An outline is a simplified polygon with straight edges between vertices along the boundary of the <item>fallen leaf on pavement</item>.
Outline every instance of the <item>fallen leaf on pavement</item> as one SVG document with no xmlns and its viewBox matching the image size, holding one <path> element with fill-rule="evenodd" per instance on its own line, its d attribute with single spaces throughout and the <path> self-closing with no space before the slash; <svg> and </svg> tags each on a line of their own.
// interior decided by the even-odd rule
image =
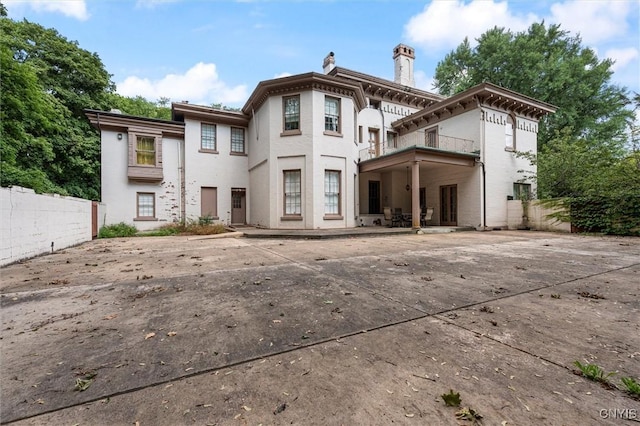
<svg viewBox="0 0 640 426">
<path fill-rule="evenodd" d="M 171 337 L 176 335 L 178 333 L 174 331 L 171 331 L 167 333 L 168 334 L 166 335 Z"/>
</svg>

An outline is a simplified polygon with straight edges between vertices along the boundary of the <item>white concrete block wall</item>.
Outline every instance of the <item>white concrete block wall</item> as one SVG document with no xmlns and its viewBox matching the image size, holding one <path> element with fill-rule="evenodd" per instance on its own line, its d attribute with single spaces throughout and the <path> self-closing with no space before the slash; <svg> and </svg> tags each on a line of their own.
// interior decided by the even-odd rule
<svg viewBox="0 0 640 426">
<path fill-rule="evenodd" d="M 538 200 L 534 200 L 529 203 L 527 215 L 528 220 L 526 226 L 534 230 L 545 231 L 571 232 L 571 224 L 568 222 L 560 222 L 547 216 L 560 210 L 557 208 L 550 208 L 543 206 Z M 521 200 L 511 200 L 507 202 L 508 216 L 508 229 L 517 229 L 523 226 L 523 205 Z"/>
<path fill-rule="evenodd" d="M 1 240 L 0 265 L 5 265 L 23 259 L 50 252 L 52 242 L 54 250 L 59 250 L 88 241 L 92 240 L 91 229 L 91 201 L 70 197 L 46 194 L 36 194 L 33 190 L 19 187 L 0 188 L 1 222 L 0 228 Z"/>
</svg>

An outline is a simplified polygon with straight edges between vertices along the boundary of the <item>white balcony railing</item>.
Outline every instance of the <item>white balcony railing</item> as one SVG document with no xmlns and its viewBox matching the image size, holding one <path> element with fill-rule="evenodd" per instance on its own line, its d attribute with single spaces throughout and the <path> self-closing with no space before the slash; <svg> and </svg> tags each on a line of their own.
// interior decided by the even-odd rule
<svg viewBox="0 0 640 426">
<path fill-rule="evenodd" d="M 418 131 L 396 138 L 396 146 L 390 146 L 386 143 L 377 145 L 374 141 L 369 141 L 369 147 L 359 151 L 359 160 L 363 161 L 390 154 L 397 151 L 411 147 L 424 147 L 442 151 L 471 154 L 478 153 L 480 149 L 479 144 L 475 141 L 443 135 L 438 135 L 434 133 L 428 133 Z"/>
</svg>

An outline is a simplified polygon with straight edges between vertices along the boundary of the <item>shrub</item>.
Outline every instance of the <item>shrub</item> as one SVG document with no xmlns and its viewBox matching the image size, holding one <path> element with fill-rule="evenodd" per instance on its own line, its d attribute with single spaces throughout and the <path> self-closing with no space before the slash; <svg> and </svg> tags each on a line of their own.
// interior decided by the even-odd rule
<svg viewBox="0 0 640 426">
<path fill-rule="evenodd" d="M 200 235 L 208 235 L 219 234 L 227 232 L 226 228 L 221 224 L 213 224 L 203 225 L 199 223 L 194 222 L 190 222 L 185 224 L 183 233 L 189 234 Z"/>
<path fill-rule="evenodd" d="M 138 231 L 136 227 L 125 223 L 121 222 L 116 224 L 104 226 L 99 229 L 98 238 L 107 238 L 128 237 L 135 236 Z"/>
</svg>

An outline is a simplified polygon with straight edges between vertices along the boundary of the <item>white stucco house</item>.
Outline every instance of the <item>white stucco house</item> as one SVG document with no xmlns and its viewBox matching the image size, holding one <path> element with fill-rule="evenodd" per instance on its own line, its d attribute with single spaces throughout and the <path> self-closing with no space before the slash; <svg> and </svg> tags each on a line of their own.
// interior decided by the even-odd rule
<svg viewBox="0 0 640 426">
<path fill-rule="evenodd" d="M 168 222 L 211 216 L 216 222 L 284 229 L 327 229 L 385 224 L 384 211 L 400 209 L 415 229 L 425 225 L 423 211 L 433 211 L 427 225 L 452 225 L 485 228 L 507 227 L 507 200 L 536 190 L 524 182 L 520 170 L 532 170 L 529 162 L 516 156 L 516 151 L 536 152 L 538 123 L 542 116 L 554 112 L 556 107 L 486 82 L 448 98 L 415 88 L 413 74 L 414 49 L 401 43 L 393 49 L 395 79 L 390 81 L 336 66 L 333 52 L 324 59 L 323 73 L 312 72 L 259 82 L 240 112 L 183 103 L 172 103 L 172 120 L 159 120 L 88 109 L 85 114 L 101 134 L 102 202 L 106 204 L 105 224 L 124 222 L 135 224 L 138 229 L 152 229 Z"/>
</svg>

